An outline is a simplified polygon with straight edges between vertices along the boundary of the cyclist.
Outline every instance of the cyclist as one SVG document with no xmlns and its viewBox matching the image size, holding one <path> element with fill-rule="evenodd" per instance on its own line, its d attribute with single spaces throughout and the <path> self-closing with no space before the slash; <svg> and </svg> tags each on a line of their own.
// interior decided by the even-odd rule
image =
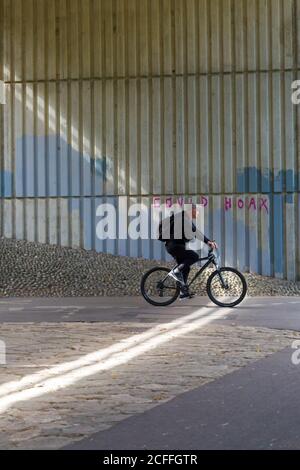
<svg viewBox="0 0 300 470">
<path fill-rule="evenodd" d="M 171 271 L 170 276 L 180 283 L 181 287 L 180 292 L 180 300 L 194 297 L 193 296 L 188 289 L 187 282 L 191 266 L 199 260 L 199 255 L 195 251 L 186 249 L 186 244 L 194 238 L 202 241 L 213 249 L 217 249 L 217 244 L 209 239 L 197 229 L 193 221 L 197 216 L 197 210 L 195 205 L 192 205 L 191 210 L 181 210 L 178 212 L 174 213 L 168 218 L 163 220 L 159 226 L 159 240 L 165 242 L 165 246 L 168 253 L 176 260 L 178 267 Z"/>
</svg>

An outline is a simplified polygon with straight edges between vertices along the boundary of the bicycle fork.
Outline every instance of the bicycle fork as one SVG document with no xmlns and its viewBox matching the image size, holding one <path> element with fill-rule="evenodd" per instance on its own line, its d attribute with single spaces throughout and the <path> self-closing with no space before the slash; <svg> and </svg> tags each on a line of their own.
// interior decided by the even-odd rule
<svg viewBox="0 0 300 470">
<path fill-rule="evenodd" d="M 218 272 L 218 276 L 222 287 L 223 289 L 228 290 L 229 286 L 228 285 L 224 280 L 222 274 L 219 264 L 215 261 L 213 263 L 215 267 L 217 272 Z"/>
</svg>

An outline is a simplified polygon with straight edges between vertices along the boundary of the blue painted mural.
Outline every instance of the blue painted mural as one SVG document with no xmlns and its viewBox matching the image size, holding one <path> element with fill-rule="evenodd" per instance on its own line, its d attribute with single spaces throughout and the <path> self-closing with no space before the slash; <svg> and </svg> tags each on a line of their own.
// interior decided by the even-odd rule
<svg viewBox="0 0 300 470">
<path fill-rule="evenodd" d="M 103 195 L 103 187 L 111 168 L 109 161 L 104 157 L 94 160 L 88 154 L 78 152 L 62 138 L 52 135 L 50 136 L 26 136 L 16 140 L 15 153 L 15 172 L 5 171 L 1 173 L 1 197 L 68 197 L 89 196 L 93 194 L 92 187 L 95 195 Z"/>
<path fill-rule="evenodd" d="M 285 170 L 278 170 L 276 171 L 266 168 L 262 170 L 255 167 L 246 167 L 237 171 L 237 193 L 255 193 L 288 192 L 295 192 L 300 190 L 300 171 L 297 173 L 291 169 Z"/>
</svg>

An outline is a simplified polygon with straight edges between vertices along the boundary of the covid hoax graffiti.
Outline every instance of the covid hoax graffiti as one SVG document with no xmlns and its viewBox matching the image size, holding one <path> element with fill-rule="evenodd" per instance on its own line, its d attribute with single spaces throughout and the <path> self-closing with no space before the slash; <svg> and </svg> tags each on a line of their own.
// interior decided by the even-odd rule
<svg viewBox="0 0 300 470">
<path fill-rule="evenodd" d="M 235 209 L 247 211 L 257 211 L 269 214 L 269 199 L 265 197 L 241 196 L 233 195 L 231 196 L 220 196 L 221 202 L 221 207 L 227 212 Z M 153 199 L 153 205 L 157 208 L 164 204 L 168 208 L 178 205 L 183 207 L 186 204 L 199 204 L 207 208 L 214 208 L 212 198 L 217 196 L 206 196 L 202 195 L 195 197 L 183 197 L 155 196 Z"/>
</svg>

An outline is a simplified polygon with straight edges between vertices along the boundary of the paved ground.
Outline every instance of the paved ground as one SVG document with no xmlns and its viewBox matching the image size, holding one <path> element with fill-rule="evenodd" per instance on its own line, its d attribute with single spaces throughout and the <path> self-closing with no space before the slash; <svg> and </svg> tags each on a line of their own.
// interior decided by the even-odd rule
<svg viewBox="0 0 300 470">
<path fill-rule="evenodd" d="M 226 450 L 277 449 L 288 450 L 299 449 L 300 441 L 300 419 L 298 411 L 300 404 L 300 371 L 290 362 L 291 352 L 288 348 L 283 351 L 256 362 L 214 381 L 179 396 L 165 404 L 121 422 L 107 431 L 100 432 L 87 439 L 68 447 L 72 449 L 115 449 L 186 450 Z M 148 429 L 145 433 L 145 423 Z"/>
<path fill-rule="evenodd" d="M 0 339 L 6 343 L 7 365 L 0 368 L 0 448 L 13 449 L 60 448 L 78 441 L 77 448 L 113 448 L 113 442 L 118 442 L 117 448 L 184 448 L 218 448 L 243 447 L 267 448 L 271 446 L 296 447 L 298 442 L 298 407 L 297 388 L 300 383 L 300 368 L 291 364 L 292 344 L 295 339 L 300 339 L 300 298 L 248 298 L 242 306 L 233 310 L 217 309 L 204 298 L 196 298 L 188 304 L 177 304 L 166 309 L 153 308 L 145 304 L 142 299 L 126 298 L 34 299 L 6 299 L 0 301 Z M 292 428 L 287 432 L 289 421 Z"/>
<path fill-rule="evenodd" d="M 93 297 L 81 298 L 50 298 L 14 299 L 10 298 L 0 300 L 0 323 L 27 323 L 32 322 L 36 323 L 43 322 L 51 323 L 66 322 L 97 322 L 127 323 L 132 321 L 146 324 L 167 322 L 195 311 L 198 308 L 205 308 L 208 312 L 216 307 L 204 297 L 197 297 L 184 303 L 178 302 L 169 307 L 160 308 L 149 306 L 141 297 L 103 298 Z M 300 331 L 300 297 L 258 297 L 252 298 L 248 297 L 244 303 L 236 308 L 229 311 L 224 317 L 224 321 L 231 324 L 267 327 Z"/>
</svg>

